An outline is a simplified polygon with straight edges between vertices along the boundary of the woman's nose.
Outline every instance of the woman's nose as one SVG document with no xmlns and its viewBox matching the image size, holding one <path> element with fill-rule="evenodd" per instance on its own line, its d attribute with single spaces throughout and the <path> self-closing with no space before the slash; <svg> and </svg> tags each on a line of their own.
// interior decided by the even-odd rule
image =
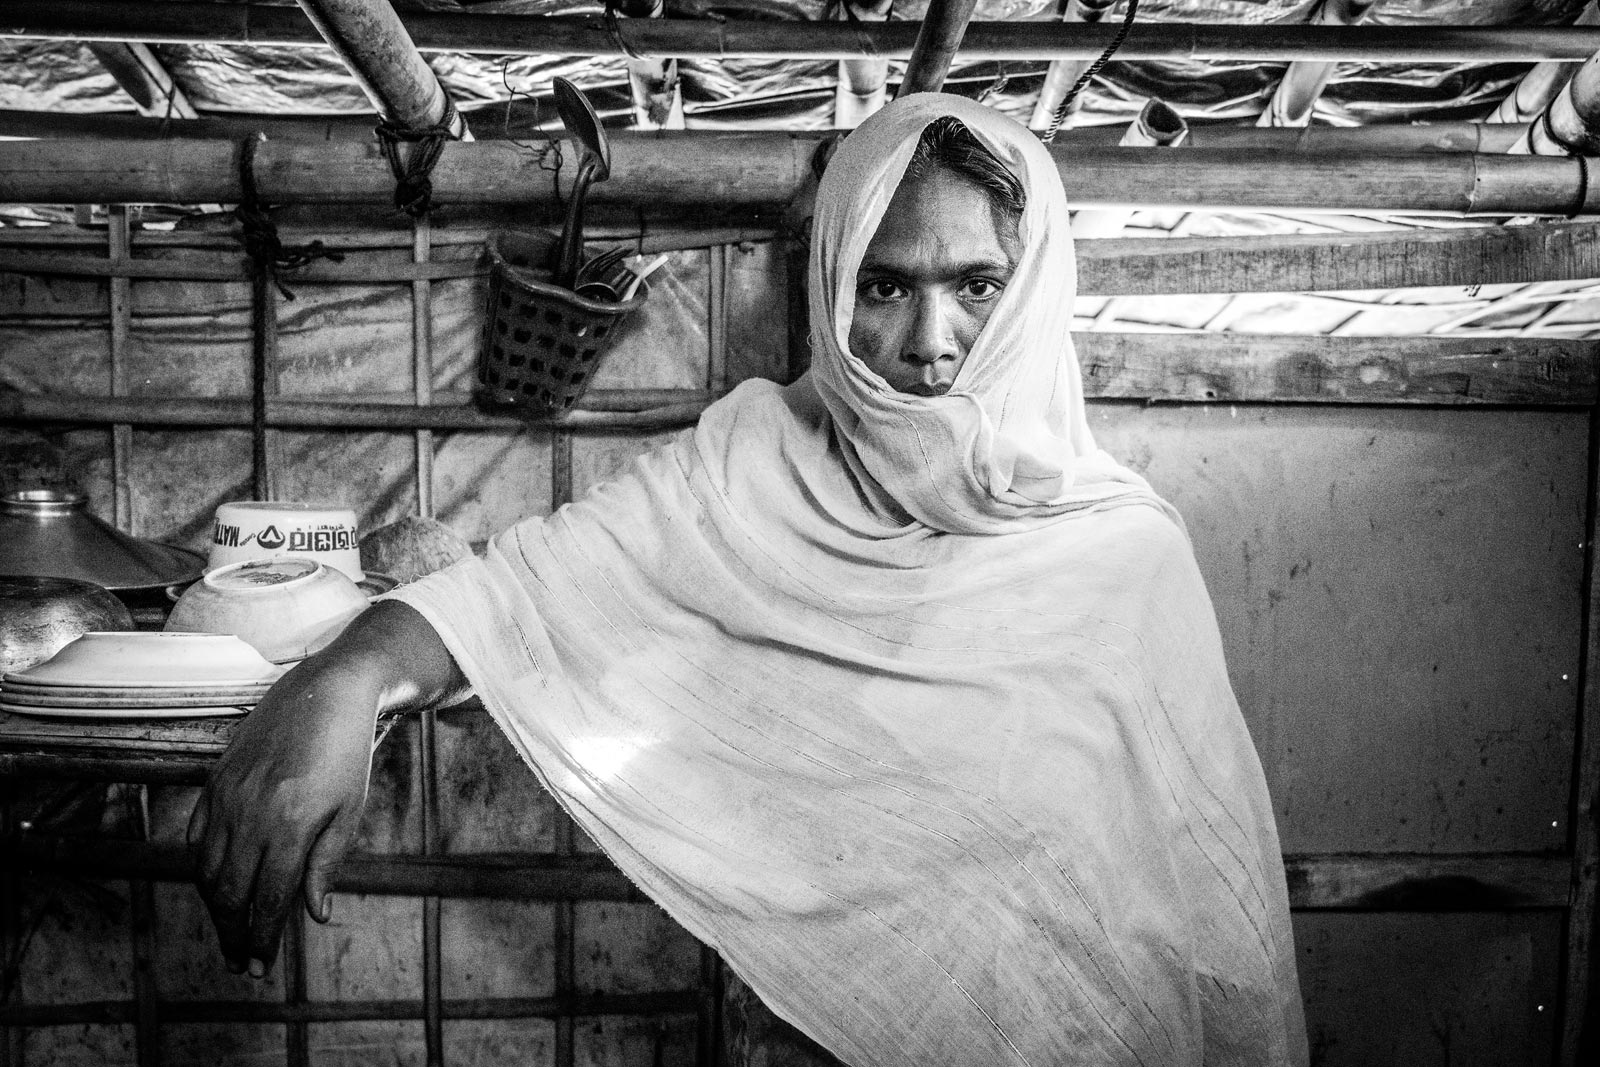
<svg viewBox="0 0 1600 1067">
<path fill-rule="evenodd" d="M 913 320 L 902 351 L 902 358 L 910 362 L 923 363 L 934 363 L 943 358 L 958 358 L 960 354 L 949 309 L 942 298 L 936 295 L 924 295 L 916 298 L 913 311 Z"/>
</svg>

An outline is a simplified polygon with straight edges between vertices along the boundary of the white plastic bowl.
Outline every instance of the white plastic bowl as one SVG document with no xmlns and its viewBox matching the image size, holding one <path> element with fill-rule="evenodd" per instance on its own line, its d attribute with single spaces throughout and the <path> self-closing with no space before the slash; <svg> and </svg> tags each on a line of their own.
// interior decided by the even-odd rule
<svg viewBox="0 0 1600 1067">
<path fill-rule="evenodd" d="M 355 510 L 335 504 L 295 502 L 228 502 L 216 508 L 207 568 L 210 572 L 227 565 L 256 559 L 301 558 L 317 560 L 341 571 L 353 581 L 363 580 Z"/>
<path fill-rule="evenodd" d="M 27 684 L 70 687 L 167 688 L 182 686 L 242 685 L 274 681 L 284 672 L 242 639 L 228 634 L 164 633 L 129 631 L 97 631 L 83 634 L 56 653 L 53 657 L 26 670 L 5 675 L 4 680 Z"/>
<path fill-rule="evenodd" d="M 188 588 L 175 603 L 164 628 L 169 632 L 226 633 L 242 638 L 269 660 L 280 664 L 299 660 L 321 649 L 334 639 L 369 603 L 367 596 L 343 573 L 318 561 L 296 558 L 247 561 L 218 568 Z"/>
</svg>

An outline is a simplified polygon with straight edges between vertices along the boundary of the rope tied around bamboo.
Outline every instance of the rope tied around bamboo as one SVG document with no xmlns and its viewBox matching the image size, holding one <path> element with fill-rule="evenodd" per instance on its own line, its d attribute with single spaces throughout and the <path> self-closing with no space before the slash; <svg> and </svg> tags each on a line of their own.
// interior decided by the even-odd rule
<svg viewBox="0 0 1600 1067">
<path fill-rule="evenodd" d="M 456 130 L 461 121 L 453 102 L 446 96 L 445 110 L 438 123 L 427 127 L 408 128 L 386 120 L 375 128 L 383 154 L 396 181 L 393 200 L 396 207 L 414 219 L 419 219 L 431 212 L 433 191 L 431 176 L 446 143 L 457 138 Z M 403 156 L 400 149 L 401 144 L 413 145 L 412 150 Z"/>
<path fill-rule="evenodd" d="M 319 239 L 303 245 L 285 245 L 270 214 L 271 206 L 261 200 L 255 178 L 255 157 L 258 147 L 266 138 L 258 133 L 242 139 L 239 157 L 239 179 L 242 196 L 233 213 L 241 227 L 240 242 L 255 271 L 269 277 L 285 300 L 294 301 L 294 295 L 283 283 L 280 272 L 293 270 L 319 259 L 342 262 L 343 254 L 326 250 Z"/>
</svg>

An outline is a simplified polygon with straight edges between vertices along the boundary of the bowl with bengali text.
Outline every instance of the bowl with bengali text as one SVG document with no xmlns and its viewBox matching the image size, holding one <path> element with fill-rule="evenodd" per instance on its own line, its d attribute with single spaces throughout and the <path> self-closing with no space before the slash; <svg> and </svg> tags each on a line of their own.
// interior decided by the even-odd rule
<svg viewBox="0 0 1600 1067">
<path fill-rule="evenodd" d="M 253 559 L 302 558 L 319 561 L 340 571 L 356 583 L 363 579 L 355 510 L 334 504 L 290 502 L 233 502 L 221 504 L 215 511 L 207 571 Z"/>
</svg>

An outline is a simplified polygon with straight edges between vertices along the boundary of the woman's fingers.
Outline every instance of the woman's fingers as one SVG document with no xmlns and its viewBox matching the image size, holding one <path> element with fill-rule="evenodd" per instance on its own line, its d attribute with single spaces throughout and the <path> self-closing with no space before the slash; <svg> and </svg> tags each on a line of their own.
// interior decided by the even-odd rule
<svg viewBox="0 0 1600 1067">
<path fill-rule="evenodd" d="M 335 867 L 351 845 L 361 811 L 345 808 L 322 831 L 315 840 L 308 856 L 304 882 L 304 902 L 311 917 L 319 923 L 327 923 L 331 917 L 332 874 Z"/>
<path fill-rule="evenodd" d="M 249 967 L 251 958 L 251 907 L 261 850 L 255 841 L 230 836 L 217 843 L 210 839 L 206 843 L 207 857 L 216 856 L 215 865 L 202 869 L 199 885 L 218 935 L 220 948 L 230 971 L 241 974 Z"/>
</svg>

